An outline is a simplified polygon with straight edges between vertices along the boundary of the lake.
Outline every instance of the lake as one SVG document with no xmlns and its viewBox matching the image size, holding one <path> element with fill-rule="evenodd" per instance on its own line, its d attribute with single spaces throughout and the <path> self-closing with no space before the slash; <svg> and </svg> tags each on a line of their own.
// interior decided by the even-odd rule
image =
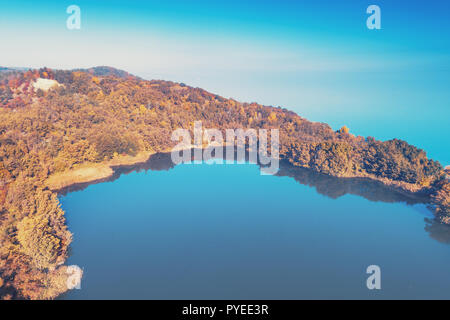
<svg viewBox="0 0 450 320">
<path fill-rule="evenodd" d="M 337 179 L 283 164 L 277 176 L 261 175 L 259 165 L 247 163 L 222 165 L 198 164 L 184 164 L 173 166 L 168 154 L 157 154 L 144 164 L 118 169 L 115 175 L 103 183 L 75 186 L 59 195 L 73 239 L 67 264 L 83 267 L 84 274 L 80 290 L 73 290 L 60 297 L 64 299 L 347 299 L 450 298 L 450 228 L 436 223 L 423 201 L 386 188 L 379 183 L 361 179 Z M 368 290 L 366 268 L 377 264 L 381 270 L 381 290 Z"/>
</svg>

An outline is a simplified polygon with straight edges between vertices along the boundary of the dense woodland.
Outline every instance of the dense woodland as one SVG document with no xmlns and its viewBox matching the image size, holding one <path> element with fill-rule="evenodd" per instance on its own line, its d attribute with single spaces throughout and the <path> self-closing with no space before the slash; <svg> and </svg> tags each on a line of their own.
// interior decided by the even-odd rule
<svg viewBox="0 0 450 320">
<path fill-rule="evenodd" d="M 437 221 L 450 224 L 450 184 L 441 165 L 427 157 L 425 152 L 401 140 L 380 141 L 352 135 L 346 127 L 334 132 L 328 124 L 310 122 L 287 110 L 251 103 L 242 103 L 178 83 L 163 81 L 146 81 L 119 70 L 106 67 L 99 67 L 86 70 L 64 71 L 46 69 L 22 71 L 0 70 L 0 294 L 1 298 L 51 299 L 65 291 L 65 261 L 72 236 L 65 224 L 64 213 L 60 207 L 56 193 L 48 189 L 45 180 L 53 174 L 75 168 L 88 162 L 100 163 L 124 154 L 134 155 L 142 151 L 158 152 L 166 150 L 177 143 L 170 140 L 172 131 L 178 128 L 192 129 L 194 121 L 201 120 L 205 128 L 278 128 L 280 132 L 280 156 L 294 165 L 337 177 L 368 177 L 407 191 L 426 195 L 435 209 Z M 33 85 L 38 78 L 55 80 L 58 84 L 48 90 L 36 89 Z"/>
</svg>

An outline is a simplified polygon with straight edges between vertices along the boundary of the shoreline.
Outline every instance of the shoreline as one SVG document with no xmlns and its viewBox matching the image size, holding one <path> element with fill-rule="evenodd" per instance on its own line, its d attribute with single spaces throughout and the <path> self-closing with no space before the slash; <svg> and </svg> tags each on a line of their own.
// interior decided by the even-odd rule
<svg viewBox="0 0 450 320">
<path fill-rule="evenodd" d="M 78 185 L 91 184 L 98 182 L 104 181 L 114 176 L 117 170 L 123 167 L 131 167 L 148 162 L 151 156 L 160 153 L 170 153 L 174 148 L 168 148 L 162 151 L 141 151 L 136 156 L 122 155 L 114 159 L 109 160 L 105 162 L 94 163 L 86 162 L 81 164 L 75 168 L 52 174 L 44 182 L 45 186 L 50 190 L 57 193 L 62 190 Z M 180 149 L 177 151 L 188 150 L 193 150 L 190 148 L 188 149 Z"/>
<path fill-rule="evenodd" d="M 54 174 L 48 177 L 44 184 L 53 192 L 60 193 L 64 190 L 70 190 L 78 185 L 83 186 L 104 182 L 111 178 L 122 168 L 137 166 L 148 162 L 153 155 L 160 154 L 165 154 L 171 152 L 166 150 L 161 152 L 148 151 L 139 152 L 136 156 L 121 156 L 115 159 L 110 160 L 106 162 L 94 163 L 84 163 L 75 168 Z M 286 158 L 280 158 L 280 161 L 286 162 L 293 168 L 300 168 L 310 170 L 315 173 L 334 178 L 346 180 L 355 179 L 361 179 L 372 182 L 377 182 L 381 184 L 386 188 L 395 192 L 399 192 L 406 196 L 417 198 L 426 199 L 429 204 L 435 205 L 430 197 L 431 189 L 427 187 L 392 180 L 385 178 L 379 178 L 374 176 L 349 174 L 344 176 L 336 176 L 319 172 L 307 167 L 298 166 L 292 163 Z"/>
<path fill-rule="evenodd" d="M 45 186 L 51 191 L 57 193 L 58 195 L 65 194 L 82 189 L 90 185 L 113 180 L 116 175 L 120 176 L 122 169 L 127 168 L 131 171 L 139 169 L 138 166 L 147 163 L 155 154 L 167 154 L 171 152 L 171 147 L 161 151 L 144 151 L 140 152 L 135 156 L 123 155 L 105 162 L 95 163 L 83 163 L 75 168 L 54 174 L 48 177 L 45 182 Z M 434 195 L 438 189 L 432 186 L 427 186 L 409 183 L 382 178 L 370 175 L 358 175 L 353 173 L 349 173 L 341 176 L 336 176 L 316 171 L 310 168 L 296 165 L 292 163 L 286 158 L 280 156 L 279 160 L 287 163 L 294 168 L 303 168 L 322 175 L 344 180 L 359 179 L 379 183 L 390 191 L 400 193 L 409 198 L 419 199 L 424 203 L 431 206 L 431 210 L 437 219 L 445 224 L 450 225 L 450 221 L 446 216 L 448 217 L 446 204 L 439 200 L 435 199 Z M 181 147 L 178 151 L 185 150 Z M 192 148 L 187 149 L 192 150 Z"/>
<path fill-rule="evenodd" d="M 79 184 L 88 184 L 93 183 L 96 181 L 107 179 L 113 176 L 117 168 L 125 166 L 132 166 L 147 162 L 149 158 L 158 152 L 148 151 L 138 153 L 136 156 L 121 156 L 106 162 L 94 163 L 84 163 L 77 167 L 72 169 L 50 175 L 45 181 L 45 186 L 49 188 L 52 191 L 57 192 L 60 190 Z"/>
</svg>

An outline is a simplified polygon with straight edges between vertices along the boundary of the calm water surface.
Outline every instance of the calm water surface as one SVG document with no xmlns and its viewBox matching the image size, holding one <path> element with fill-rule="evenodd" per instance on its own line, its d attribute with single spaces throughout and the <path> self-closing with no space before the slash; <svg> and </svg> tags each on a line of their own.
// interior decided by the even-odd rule
<svg viewBox="0 0 450 320">
<path fill-rule="evenodd" d="M 75 264 L 85 269 L 81 290 L 73 290 L 61 297 L 67 299 L 291 299 L 316 298 L 450 298 L 450 228 L 434 223 L 431 215 L 420 199 L 412 199 L 361 179 L 336 179 L 289 167 L 282 168 L 278 176 L 262 176 L 256 164 L 227 165 L 185 164 L 173 167 L 165 155 L 158 155 L 138 168 L 121 169 L 112 181 L 91 185 L 82 190 L 70 192 L 60 198 L 70 229 L 74 235 L 68 264 Z M 371 264 L 380 265 L 382 274 L 381 290 L 368 290 L 366 286 L 366 268 Z"/>
</svg>

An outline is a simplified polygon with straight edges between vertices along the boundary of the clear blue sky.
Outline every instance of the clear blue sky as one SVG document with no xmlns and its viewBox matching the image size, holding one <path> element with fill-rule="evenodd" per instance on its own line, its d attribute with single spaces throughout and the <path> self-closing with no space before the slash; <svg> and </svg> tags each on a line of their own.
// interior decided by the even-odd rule
<svg viewBox="0 0 450 320">
<path fill-rule="evenodd" d="M 10 1 L 0 0 L 0 35 L 2 46 L 0 53 L 0 65 L 7 66 L 70 68 L 110 65 L 149 79 L 155 78 L 178 81 L 201 87 L 224 96 L 271 105 L 286 107 L 311 120 L 329 122 L 336 129 L 343 125 L 348 125 L 353 133 L 383 139 L 402 138 L 424 149 L 433 157 L 446 164 L 450 164 L 450 150 L 448 140 L 450 133 L 450 93 L 448 89 L 450 72 L 450 1 L 377 0 L 255 1 L 105 1 Z M 81 9 L 81 30 L 67 30 L 66 25 L 66 7 L 76 3 Z M 366 26 L 366 9 L 371 3 L 381 7 L 381 30 L 368 30 Z"/>
</svg>

